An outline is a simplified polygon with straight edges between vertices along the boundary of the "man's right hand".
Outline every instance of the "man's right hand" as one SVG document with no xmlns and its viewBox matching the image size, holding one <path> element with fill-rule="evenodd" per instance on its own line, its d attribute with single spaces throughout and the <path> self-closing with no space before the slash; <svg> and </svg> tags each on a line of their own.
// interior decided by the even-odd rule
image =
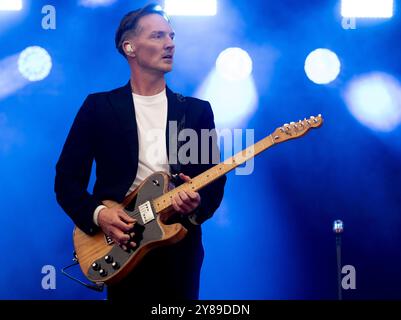
<svg viewBox="0 0 401 320">
<path fill-rule="evenodd" d="M 124 210 L 120 208 L 113 207 L 111 208 L 104 208 L 99 212 L 98 217 L 98 223 L 104 233 L 112 239 L 115 243 L 119 245 L 125 250 L 127 249 L 127 246 L 135 247 L 136 243 L 131 240 L 134 235 L 132 230 L 136 222 L 136 220 L 129 216 Z"/>
</svg>

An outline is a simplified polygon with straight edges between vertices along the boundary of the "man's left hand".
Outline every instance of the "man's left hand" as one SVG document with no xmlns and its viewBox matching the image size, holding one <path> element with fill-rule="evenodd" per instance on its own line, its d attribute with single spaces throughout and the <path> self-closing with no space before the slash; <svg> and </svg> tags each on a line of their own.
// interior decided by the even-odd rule
<svg viewBox="0 0 401 320">
<path fill-rule="evenodd" d="M 180 191 L 179 193 L 175 195 L 172 199 L 172 203 L 174 210 L 182 214 L 189 214 L 199 206 L 201 201 L 201 198 L 198 192 L 190 191 Z M 181 179 L 185 181 L 186 182 L 190 181 L 190 177 L 180 173 L 179 175 Z"/>
</svg>

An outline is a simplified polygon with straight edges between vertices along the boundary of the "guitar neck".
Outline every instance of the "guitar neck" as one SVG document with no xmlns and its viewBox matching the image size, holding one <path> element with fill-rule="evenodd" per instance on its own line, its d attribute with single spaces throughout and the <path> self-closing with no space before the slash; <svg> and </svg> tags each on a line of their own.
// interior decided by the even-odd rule
<svg viewBox="0 0 401 320">
<path fill-rule="evenodd" d="M 221 163 L 216 165 L 187 182 L 157 198 L 152 201 L 153 207 L 157 213 L 172 212 L 172 207 L 171 200 L 179 191 L 197 191 L 203 188 L 209 184 L 265 150 L 274 145 L 288 140 L 301 137 L 307 133 L 310 129 L 320 127 L 323 122 L 322 116 L 320 114 L 316 117 L 311 117 L 308 119 L 301 120 L 297 123 L 293 122 L 289 124 L 285 124 L 281 127 L 277 128 L 273 133 L 249 147 L 243 150 Z"/>
<path fill-rule="evenodd" d="M 153 206 L 158 214 L 159 213 L 171 209 L 171 198 L 181 191 L 198 191 L 219 178 L 270 147 L 275 144 L 272 134 L 263 139 L 243 150 L 233 156 L 209 169 L 176 188 L 153 200 Z"/>
</svg>

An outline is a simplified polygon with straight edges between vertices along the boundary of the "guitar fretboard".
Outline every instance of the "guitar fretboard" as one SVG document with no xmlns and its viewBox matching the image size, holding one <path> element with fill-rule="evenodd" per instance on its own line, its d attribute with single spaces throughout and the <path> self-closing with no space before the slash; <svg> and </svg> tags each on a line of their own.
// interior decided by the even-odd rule
<svg viewBox="0 0 401 320">
<path fill-rule="evenodd" d="M 235 155 L 216 165 L 187 182 L 172 190 L 153 200 L 152 204 L 157 213 L 162 212 L 172 206 L 171 200 L 179 191 L 193 191 L 195 192 L 203 188 L 209 184 L 247 161 L 268 148 L 275 144 L 272 134 L 263 139 L 241 151 L 236 154 Z"/>
</svg>

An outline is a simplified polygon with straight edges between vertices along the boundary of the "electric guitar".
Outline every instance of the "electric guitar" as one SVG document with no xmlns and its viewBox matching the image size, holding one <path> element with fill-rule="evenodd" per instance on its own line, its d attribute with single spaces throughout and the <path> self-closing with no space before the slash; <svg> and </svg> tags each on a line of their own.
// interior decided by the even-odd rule
<svg viewBox="0 0 401 320">
<path fill-rule="evenodd" d="M 286 124 L 278 128 L 270 135 L 245 149 L 226 160 L 218 164 L 174 189 L 169 190 L 170 176 L 163 172 L 156 172 L 143 181 L 134 191 L 127 196 L 121 204 L 108 200 L 102 201 L 106 207 L 120 207 L 132 217 L 136 219 L 134 241 L 138 245 L 134 248 L 129 248 L 125 250 L 115 243 L 101 231 L 91 237 L 77 227 L 74 228 L 73 239 L 76 255 L 82 271 L 89 280 L 96 283 L 114 284 L 120 281 L 136 267 L 147 253 L 157 247 L 176 243 L 185 237 L 187 230 L 181 223 L 168 224 L 164 223 L 175 213 L 171 203 L 171 198 L 180 191 L 189 190 L 198 191 L 223 175 L 270 147 L 288 140 L 298 138 L 304 135 L 312 128 L 319 128 L 323 122 L 321 115 L 294 123 Z"/>
</svg>

